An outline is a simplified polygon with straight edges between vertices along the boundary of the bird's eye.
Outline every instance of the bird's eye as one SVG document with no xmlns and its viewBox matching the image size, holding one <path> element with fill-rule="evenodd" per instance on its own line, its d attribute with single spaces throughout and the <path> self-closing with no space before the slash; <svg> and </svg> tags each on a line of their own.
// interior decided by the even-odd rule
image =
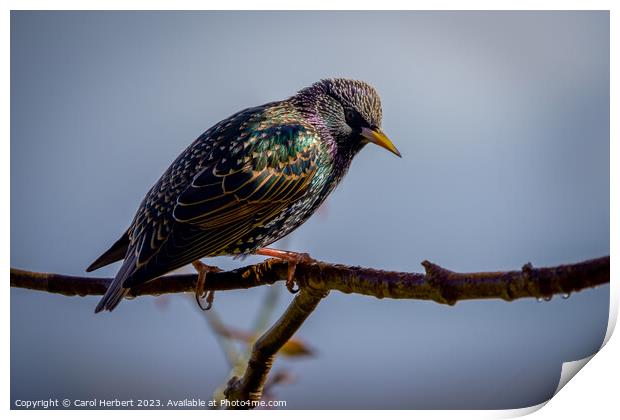
<svg viewBox="0 0 620 420">
<path fill-rule="evenodd" d="M 349 122 L 349 124 L 355 121 L 357 116 L 356 112 L 352 109 L 351 108 L 347 108 L 345 111 L 345 117 L 348 124 Z"/>
</svg>

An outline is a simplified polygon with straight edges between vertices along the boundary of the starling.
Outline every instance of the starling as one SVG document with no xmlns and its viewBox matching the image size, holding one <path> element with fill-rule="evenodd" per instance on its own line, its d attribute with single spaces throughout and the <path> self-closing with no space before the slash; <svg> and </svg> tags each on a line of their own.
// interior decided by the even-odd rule
<svg viewBox="0 0 620 420">
<path fill-rule="evenodd" d="M 182 152 L 145 196 L 129 228 L 116 243 L 87 268 L 89 272 L 119 260 L 124 261 L 114 280 L 94 311 L 114 310 L 130 288 L 191 263 L 198 269 L 203 283 L 207 267 L 198 261 L 204 257 L 227 255 L 240 256 L 255 254 L 279 257 L 289 261 L 289 278 L 286 285 L 291 286 L 295 263 L 307 255 L 265 248 L 294 230 L 308 219 L 345 175 L 355 155 L 370 141 L 400 156 L 398 150 L 381 130 L 382 109 L 379 96 L 373 87 L 361 81 L 337 78 L 321 80 L 287 99 L 243 110 L 216 124 L 201 135 Z"/>
</svg>

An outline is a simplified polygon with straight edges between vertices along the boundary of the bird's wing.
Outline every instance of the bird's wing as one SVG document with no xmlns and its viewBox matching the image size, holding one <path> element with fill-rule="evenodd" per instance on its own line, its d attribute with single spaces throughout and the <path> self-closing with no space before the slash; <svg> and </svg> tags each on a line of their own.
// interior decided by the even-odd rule
<svg viewBox="0 0 620 420">
<path fill-rule="evenodd" d="M 248 136 L 241 136 L 241 140 L 216 144 L 205 158 L 202 168 L 182 191 L 175 190 L 175 198 L 170 217 L 159 220 L 145 218 L 143 223 L 134 230 L 132 237 L 137 258 L 135 272 L 125 280 L 124 286 L 129 287 L 189 263 L 205 256 L 234 252 L 236 243 L 250 235 L 254 229 L 263 227 L 273 220 L 286 208 L 305 195 L 318 168 L 319 157 L 322 153 L 315 130 L 299 124 L 279 124 L 254 128 Z"/>
</svg>

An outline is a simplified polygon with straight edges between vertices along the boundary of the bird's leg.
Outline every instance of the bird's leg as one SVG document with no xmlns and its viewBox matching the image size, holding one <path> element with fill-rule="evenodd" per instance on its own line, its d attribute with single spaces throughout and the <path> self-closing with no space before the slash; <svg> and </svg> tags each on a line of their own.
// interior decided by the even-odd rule
<svg viewBox="0 0 620 420">
<path fill-rule="evenodd" d="M 212 306 L 214 298 L 215 291 L 211 290 L 205 290 L 206 278 L 208 273 L 222 271 L 217 267 L 209 266 L 198 260 L 191 263 L 198 273 L 198 278 L 195 291 L 196 300 L 199 306 L 203 310 L 209 310 Z M 203 307 L 202 301 L 206 297 L 207 307 Z"/>
<path fill-rule="evenodd" d="M 306 253 L 300 253 L 276 249 L 270 248 L 260 248 L 254 254 L 278 258 L 288 261 L 287 279 L 286 284 L 287 289 L 292 293 L 296 293 L 300 290 L 295 287 L 294 279 L 293 279 L 296 267 L 298 263 L 309 263 L 315 261 Z"/>
</svg>

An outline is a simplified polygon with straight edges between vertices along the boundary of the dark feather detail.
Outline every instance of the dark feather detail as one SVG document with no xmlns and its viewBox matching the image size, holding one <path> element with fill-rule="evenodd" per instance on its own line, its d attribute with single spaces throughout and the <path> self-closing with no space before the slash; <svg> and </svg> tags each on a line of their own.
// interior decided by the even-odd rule
<svg viewBox="0 0 620 420">
<path fill-rule="evenodd" d="M 105 252 L 90 265 L 86 270 L 86 272 L 91 272 L 105 266 L 120 260 L 124 258 L 126 254 L 129 244 L 129 237 L 127 232 L 125 232 L 122 237 L 118 240 Z"/>
<path fill-rule="evenodd" d="M 166 239 L 156 251 L 153 259 L 143 257 L 142 253 L 153 254 L 152 247 L 145 241 L 137 246 L 139 267 L 126 281 L 125 286 L 130 287 L 201 258 L 206 255 L 241 254 L 260 246 L 261 241 L 255 239 L 263 227 L 283 213 L 288 207 L 306 194 L 317 169 L 318 155 L 320 150 L 306 141 L 304 152 L 291 157 L 288 152 L 267 160 L 260 171 L 255 167 L 263 162 L 251 159 L 236 166 L 229 166 L 227 171 L 218 171 L 218 161 L 204 168 L 178 197 L 172 212 L 173 227 Z M 301 147 L 304 143 L 304 138 L 311 138 L 307 129 L 298 126 L 295 139 L 288 130 L 285 141 L 292 141 Z M 270 142 L 282 141 L 280 137 L 271 137 Z M 291 167 L 297 169 L 284 171 Z"/>
<path fill-rule="evenodd" d="M 95 314 L 104 310 L 112 311 L 120 302 L 130 289 L 124 287 L 123 285 L 127 277 L 131 275 L 136 268 L 134 255 L 129 255 L 127 259 L 124 262 L 112 283 L 108 288 L 106 292 L 95 308 Z"/>
<path fill-rule="evenodd" d="M 269 245 L 290 233 L 309 218 L 345 175 L 355 154 L 367 143 L 360 135 L 364 130 L 379 129 L 381 122 L 381 105 L 375 90 L 363 82 L 341 79 L 327 79 L 314 84 L 288 99 L 243 110 L 209 128 L 182 152 L 145 196 L 126 235 L 89 267 L 90 271 L 125 257 L 125 262 L 95 311 L 111 310 L 122 300 L 129 288 L 145 282 L 204 257 L 223 255 L 244 256 Z"/>
</svg>

